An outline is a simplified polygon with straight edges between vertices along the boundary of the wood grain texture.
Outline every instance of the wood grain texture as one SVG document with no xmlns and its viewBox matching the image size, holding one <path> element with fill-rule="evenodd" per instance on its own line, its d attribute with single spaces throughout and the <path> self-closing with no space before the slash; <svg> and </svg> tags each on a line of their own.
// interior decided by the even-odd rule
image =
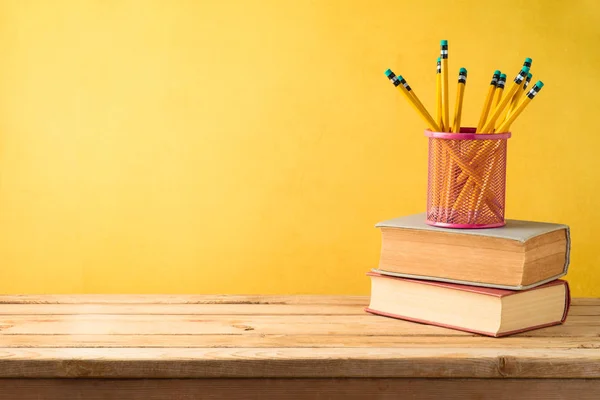
<svg viewBox="0 0 600 400">
<path fill-rule="evenodd" d="M 122 294 L 108 295 L 91 294 L 87 295 L 0 295 L 0 304 L 291 304 L 352 305 L 367 306 L 369 302 L 369 296 L 304 295 L 288 295 L 284 296 L 274 295 L 132 295 Z M 589 305 L 600 306 L 600 298 L 572 298 L 572 305 Z"/>
<path fill-rule="evenodd" d="M 294 334 L 339 335 L 354 334 L 358 331 L 382 335 L 439 335 L 448 336 L 465 335 L 469 333 L 388 318 L 376 317 L 365 312 L 361 315 L 293 315 L 281 316 L 257 315 L 253 316 L 205 315 L 182 316 L 178 315 L 106 315 L 99 314 L 87 315 L 17 315 L 3 316 L 0 320 L 0 334 L 6 334 L 166 334 L 239 334 L 250 331 L 259 334 Z"/>
<path fill-rule="evenodd" d="M 96 304 L 92 303 L 82 304 L 6 304 L 0 303 L 0 315 L 59 315 L 82 314 L 108 314 L 117 315 L 121 314 L 154 315 L 365 315 L 362 307 L 355 305 L 291 304 Z M 597 311 L 600 315 L 600 306 Z"/>
<path fill-rule="evenodd" d="M 358 305 L 367 306 L 369 302 L 368 296 L 346 296 L 324 295 L 288 295 L 284 296 L 274 295 L 133 295 L 121 294 L 109 295 L 88 294 L 84 295 L 0 295 L 0 304 L 129 304 L 291 304 L 296 305 L 300 304 L 343 305 Z"/>
<path fill-rule="evenodd" d="M 0 296 L 0 378 L 77 378 L 114 379 L 247 378 L 255 379 L 328 378 L 486 378 L 577 379 L 600 378 L 600 299 L 574 299 L 571 312 L 565 324 L 498 339 L 483 337 L 463 332 L 376 316 L 363 312 L 368 299 L 362 296 L 148 296 L 53 295 L 49 296 Z"/>
<path fill-rule="evenodd" d="M 10 304 L 0 303 L 0 315 L 79 315 L 83 314 L 140 315 L 268 315 L 364 315 L 364 309 L 356 305 L 327 305 L 311 304 L 307 305 L 257 304 L 96 304 L 92 303 L 82 304 Z M 585 307 L 579 306 L 571 310 L 569 315 L 587 315 L 600 316 L 600 305 L 590 305 Z"/>
<path fill-rule="evenodd" d="M 581 306 L 599 306 L 600 304 L 600 298 L 572 298 L 572 305 Z"/>
<path fill-rule="evenodd" d="M 452 378 L 600 378 L 600 351 L 594 348 L 560 349 L 462 348 L 407 348 L 371 347 L 365 348 L 39 348 L 32 349 L 16 348 L 0 348 L 0 377 L 11 378 L 74 378 L 78 377 L 97 378 L 268 378 L 376 377 L 421 378 L 445 377 Z"/>
<path fill-rule="evenodd" d="M 536 399 L 553 400 L 597 400 L 600 396 L 600 380 L 530 379 L 479 380 L 475 379 L 196 379 L 176 380 L 138 379 L 134 380 L 78 379 L 0 379 L 0 400 L 62 400 L 67 399 L 80 400 L 183 400 L 206 399 L 276 399 L 281 400 L 304 399 L 356 400 L 361 399 L 390 400 L 415 399 L 428 400 L 463 400 L 467 399 L 520 400 Z"/>
<path fill-rule="evenodd" d="M 358 335 L 269 335 L 248 333 L 237 335 L 107 335 L 33 335 L 0 335 L 2 347 L 41 348 L 99 348 L 108 347 L 123 348 L 127 347 L 138 348 L 154 347 L 211 348 L 219 347 L 230 348 L 249 347 L 253 348 L 288 347 L 302 348 L 307 347 L 325 348 L 332 347 L 348 348 L 381 347 L 399 348 L 414 347 L 443 348 L 468 348 L 472 347 L 483 348 L 523 348 L 536 349 L 559 348 L 567 349 L 576 348 L 600 348 L 600 340 L 596 337 L 572 337 L 566 336 L 546 337 L 542 340 L 537 337 L 511 336 L 500 339 L 473 335 L 455 336 L 408 336 L 390 335 L 384 336 Z"/>
</svg>

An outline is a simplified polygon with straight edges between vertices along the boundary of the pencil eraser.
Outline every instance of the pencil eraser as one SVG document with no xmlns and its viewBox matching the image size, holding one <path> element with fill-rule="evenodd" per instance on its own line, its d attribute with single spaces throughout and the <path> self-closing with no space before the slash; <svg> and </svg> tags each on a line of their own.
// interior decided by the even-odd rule
<svg viewBox="0 0 600 400">
<path fill-rule="evenodd" d="M 461 74 L 465 74 L 466 76 L 467 72 L 466 68 L 462 67 L 464 68 L 460 68 L 459 73 Z"/>
<path fill-rule="evenodd" d="M 540 89 L 544 86 L 544 83 L 541 81 L 537 81 L 535 85 L 536 86 Z"/>
<path fill-rule="evenodd" d="M 438 57 L 437 60 L 437 62 L 441 62 L 441 57 Z"/>
<path fill-rule="evenodd" d="M 441 45 L 448 45 L 448 41 L 446 40 L 441 40 Z"/>
<path fill-rule="evenodd" d="M 404 78 L 400 75 L 398 75 L 397 78 L 398 80 L 402 81 Z"/>
<path fill-rule="evenodd" d="M 528 58 L 525 59 L 526 64 L 527 63 L 531 63 L 530 64 L 532 63 L 532 59 L 528 57 Z"/>
<path fill-rule="evenodd" d="M 521 70 L 525 72 L 529 72 L 530 68 L 526 66 L 523 66 Z"/>
<path fill-rule="evenodd" d="M 394 73 L 390 70 L 392 69 L 388 69 L 385 71 L 385 75 L 389 77 L 389 76 L 393 74 Z"/>
<path fill-rule="evenodd" d="M 501 71 L 499 70 L 495 70 L 494 73 L 494 75 L 500 75 L 501 73 Z"/>
<path fill-rule="evenodd" d="M 532 78 L 532 74 L 530 73 L 528 73 L 527 78 L 528 79 L 530 80 Z"/>
<path fill-rule="evenodd" d="M 505 81 L 506 77 L 506 74 L 502 73 L 500 76 L 500 79 L 504 79 Z"/>
</svg>

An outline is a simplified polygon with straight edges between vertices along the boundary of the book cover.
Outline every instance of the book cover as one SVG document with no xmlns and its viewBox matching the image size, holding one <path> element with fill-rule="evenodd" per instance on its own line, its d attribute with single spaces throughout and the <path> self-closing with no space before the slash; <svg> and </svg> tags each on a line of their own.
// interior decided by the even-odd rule
<svg viewBox="0 0 600 400">
<path fill-rule="evenodd" d="M 561 273 L 528 285 L 507 285 L 488 283 L 484 283 L 426 275 L 409 274 L 382 270 L 377 268 L 371 269 L 375 273 L 412 279 L 422 279 L 466 285 L 491 287 L 495 288 L 513 290 L 525 290 L 536 287 L 563 277 L 567 274 L 570 262 L 571 239 L 569 226 L 562 224 L 531 221 L 507 219 L 504 227 L 485 229 L 456 229 L 435 227 L 425 223 L 426 213 L 420 213 L 383 221 L 376 224 L 376 228 L 396 228 L 440 232 L 462 235 L 484 236 L 516 241 L 520 243 L 524 243 L 537 236 L 555 231 L 564 229 L 566 233 L 566 250 L 564 267 Z"/>
<path fill-rule="evenodd" d="M 465 291 L 500 298 L 519 294 L 524 292 L 537 290 L 548 287 L 560 285 L 564 285 L 566 291 L 564 312 L 560 320 L 551 322 L 545 324 L 532 326 L 517 330 L 496 333 L 467 329 L 461 326 L 447 325 L 442 323 L 383 312 L 366 307 L 365 311 L 373 314 L 420 323 L 458 330 L 489 336 L 497 337 L 506 336 L 537 329 L 561 324 L 566 320 L 570 307 L 571 299 L 569 286 L 567 281 L 561 280 L 555 280 L 534 288 L 521 291 L 484 287 L 469 285 L 462 285 L 451 283 L 424 280 L 420 280 L 397 277 L 393 277 L 369 271 L 368 276 L 381 277 L 388 279 L 395 279 L 418 283 L 424 285 L 429 285 L 441 287 L 454 290 Z"/>
</svg>

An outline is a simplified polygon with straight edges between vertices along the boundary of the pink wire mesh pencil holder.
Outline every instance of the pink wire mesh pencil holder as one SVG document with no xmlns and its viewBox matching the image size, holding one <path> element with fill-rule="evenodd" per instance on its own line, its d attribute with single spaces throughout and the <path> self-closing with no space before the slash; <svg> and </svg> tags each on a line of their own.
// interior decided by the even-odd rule
<svg viewBox="0 0 600 400">
<path fill-rule="evenodd" d="M 491 228 L 504 226 L 506 175 L 507 143 L 511 133 L 475 134 L 475 128 L 461 128 L 460 133 L 451 133 L 424 131 L 429 140 L 427 214 L 426 223 L 433 226 L 468 229 L 479 228 Z"/>
</svg>

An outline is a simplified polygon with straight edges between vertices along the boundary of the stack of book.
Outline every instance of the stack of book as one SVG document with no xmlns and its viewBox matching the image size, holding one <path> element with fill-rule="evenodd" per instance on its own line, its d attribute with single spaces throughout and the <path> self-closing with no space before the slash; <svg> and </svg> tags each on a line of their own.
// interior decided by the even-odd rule
<svg viewBox="0 0 600 400">
<path fill-rule="evenodd" d="M 558 279 L 567 273 L 570 256 L 570 232 L 567 225 L 506 219 L 505 227 L 489 229 L 449 229 L 435 227 L 425 224 L 425 214 L 417 214 L 377 223 L 382 235 L 382 246 L 379 267 L 368 273 L 371 279 L 371 300 L 367 311 L 375 314 L 472 332 L 492 336 L 503 336 L 562 323 L 566 319 L 570 302 L 568 282 Z"/>
</svg>

